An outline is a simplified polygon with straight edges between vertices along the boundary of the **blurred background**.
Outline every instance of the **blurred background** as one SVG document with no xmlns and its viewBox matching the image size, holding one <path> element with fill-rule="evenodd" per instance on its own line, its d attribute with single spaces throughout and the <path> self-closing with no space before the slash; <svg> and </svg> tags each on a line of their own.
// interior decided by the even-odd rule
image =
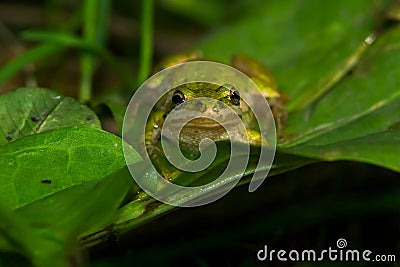
<svg viewBox="0 0 400 267">
<path fill-rule="evenodd" d="M 0 15 L 1 23 L 0 34 L 2 51 L 0 61 L 2 66 L 19 56 L 30 48 L 37 45 L 39 41 L 33 41 L 27 35 L 31 32 L 36 30 L 62 33 L 66 32 L 81 35 L 83 30 L 79 16 L 84 10 L 84 6 L 81 1 L 48 0 L 44 1 L 2 1 L 0 3 Z M 156 62 L 169 55 L 189 50 L 211 30 L 216 25 L 228 20 L 232 20 L 238 10 L 238 4 L 245 4 L 240 1 L 236 4 L 228 1 L 154 1 L 154 39 L 152 49 L 153 56 L 152 61 Z M 81 48 L 70 45 L 61 52 L 50 52 L 35 56 L 39 59 L 34 65 L 26 66 L 23 71 L 2 82 L 0 92 L 2 93 L 25 84 L 30 79 L 34 79 L 35 83 L 43 87 L 52 88 L 69 96 L 78 96 L 80 73 L 80 57 Z M 105 14 L 102 40 L 104 40 L 106 47 L 126 70 L 134 81 L 138 69 L 138 64 L 140 40 L 141 1 L 113 1 Z M 119 89 L 124 86 L 118 73 L 103 59 L 98 66 L 94 79 L 94 89 L 97 94 Z"/>
<path fill-rule="evenodd" d="M 271 249 L 310 249 L 321 250 L 330 247 L 336 248 L 336 242 L 340 237 L 347 240 L 348 248 L 362 250 L 369 249 L 375 254 L 396 254 L 397 263 L 372 264 L 363 262 L 324 262 L 324 266 L 400 266 L 400 221 L 397 189 L 400 185 L 400 174 L 376 166 L 352 162 L 334 162 L 309 165 L 286 173 L 268 178 L 260 189 L 253 193 L 248 193 L 246 185 L 239 187 L 218 202 L 202 207 L 176 210 L 138 228 L 123 236 L 115 236 L 106 243 L 91 249 L 87 254 L 92 266 L 321 266 L 311 263 L 258 262 L 256 253 L 266 245 Z M 141 80 L 140 71 L 144 34 L 152 36 L 149 58 L 152 66 L 165 57 L 196 48 L 242 18 L 251 16 L 262 5 L 260 0 L 186 0 L 154 0 L 152 32 L 144 33 L 141 28 L 144 14 L 143 1 L 105 1 L 103 25 L 97 31 L 94 37 L 104 50 L 98 51 L 73 37 L 89 38 L 84 23 L 80 20 L 82 12 L 86 12 L 82 1 L 50 0 L 16 0 L 10 1 L 0 0 L 0 94 L 24 86 L 37 86 L 49 88 L 68 96 L 79 98 L 79 89 L 82 85 L 82 53 L 90 52 L 96 64 L 92 72 L 92 104 L 105 98 L 126 103 Z M 118 133 L 118 129 L 108 109 L 104 107 L 96 107 L 106 130 Z M 264 37 L 267 43 L 269 33 L 265 33 L 262 28 L 252 28 L 247 30 Z M 245 36 L 237 36 L 235 47 L 239 47 Z M 211 57 L 224 62 L 225 57 L 218 58 L 218 51 L 214 51 Z M 254 55 L 258 51 L 248 51 L 244 48 L 241 53 Z M 323 15 L 324 9 L 308 11 L 319 12 Z"/>
</svg>

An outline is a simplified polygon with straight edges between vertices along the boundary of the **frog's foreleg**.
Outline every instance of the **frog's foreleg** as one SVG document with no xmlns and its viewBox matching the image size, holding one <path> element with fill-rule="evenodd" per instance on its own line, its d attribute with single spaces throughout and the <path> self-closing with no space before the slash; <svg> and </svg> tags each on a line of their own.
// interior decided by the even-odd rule
<svg viewBox="0 0 400 267">
<path fill-rule="evenodd" d="M 149 120 L 146 125 L 145 142 L 145 146 L 150 159 L 158 170 L 166 180 L 172 181 L 180 172 L 170 164 L 165 155 L 163 151 L 158 145 L 158 143 L 161 138 L 161 132 L 164 120 L 164 111 L 160 111 L 155 113 Z"/>
<path fill-rule="evenodd" d="M 161 149 L 157 146 L 158 142 L 160 139 L 161 135 L 161 131 L 163 123 L 162 116 L 162 112 L 156 112 L 149 120 L 146 125 L 145 134 L 145 146 L 148 154 L 151 160 L 156 160 L 156 159 L 164 156 L 164 155 Z"/>
</svg>

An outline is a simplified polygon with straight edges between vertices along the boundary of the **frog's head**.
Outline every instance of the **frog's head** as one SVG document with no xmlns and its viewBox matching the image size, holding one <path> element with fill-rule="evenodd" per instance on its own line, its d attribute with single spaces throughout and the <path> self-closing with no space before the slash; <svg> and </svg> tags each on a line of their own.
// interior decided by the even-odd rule
<svg viewBox="0 0 400 267">
<path fill-rule="evenodd" d="M 194 108 L 203 112 L 216 113 L 223 109 L 225 105 L 231 108 L 238 113 L 240 106 L 241 100 L 239 91 L 231 85 L 228 84 L 220 85 L 210 83 L 200 82 L 194 82 L 181 85 L 174 89 L 170 99 L 172 108 L 174 108 L 178 106 L 184 102 L 190 101 L 190 104 L 185 106 L 185 108 L 189 108 L 194 105 L 193 109 Z M 206 101 L 206 98 L 213 100 L 218 100 L 216 101 Z"/>
<path fill-rule="evenodd" d="M 183 108 L 185 111 L 175 122 L 187 121 L 187 123 L 180 133 L 180 140 L 182 145 L 187 145 L 186 149 L 190 151 L 197 150 L 199 142 L 204 138 L 209 138 L 215 141 L 229 138 L 226 131 L 220 122 L 228 125 L 233 124 L 229 127 L 235 128 L 237 123 L 234 119 L 236 115 L 241 116 L 241 98 L 238 90 L 231 85 L 226 84 L 222 85 L 200 82 L 194 82 L 181 85 L 173 89 L 170 95 L 170 110 Z M 190 120 L 185 117 L 186 115 L 190 118 L 191 110 L 201 114 L 201 116 L 194 118 L 192 116 Z M 170 126 L 174 126 L 174 120 Z"/>
</svg>

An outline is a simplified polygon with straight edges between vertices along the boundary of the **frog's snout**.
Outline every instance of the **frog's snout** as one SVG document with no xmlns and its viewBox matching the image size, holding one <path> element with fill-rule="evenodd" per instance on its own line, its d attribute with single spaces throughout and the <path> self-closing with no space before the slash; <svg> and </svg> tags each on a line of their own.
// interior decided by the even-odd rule
<svg viewBox="0 0 400 267">
<path fill-rule="evenodd" d="M 177 110 L 186 109 L 190 111 L 195 111 L 203 113 L 210 113 L 210 114 L 214 113 L 218 113 L 225 108 L 225 106 L 223 102 L 214 100 L 215 99 L 206 99 L 202 98 L 200 99 L 193 99 L 188 101 L 183 104 L 178 105 L 175 109 Z"/>
</svg>

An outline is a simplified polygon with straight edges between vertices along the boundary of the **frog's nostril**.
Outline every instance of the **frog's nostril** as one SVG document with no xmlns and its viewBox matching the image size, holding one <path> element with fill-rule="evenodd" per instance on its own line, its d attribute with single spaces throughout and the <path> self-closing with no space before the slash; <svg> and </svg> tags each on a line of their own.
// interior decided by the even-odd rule
<svg viewBox="0 0 400 267">
<path fill-rule="evenodd" d="M 223 103 L 219 101 L 213 106 L 212 110 L 217 113 L 223 109 L 224 107 L 224 103 Z"/>
<path fill-rule="evenodd" d="M 220 112 L 224 107 L 224 103 L 223 103 L 219 101 L 213 106 L 212 110 L 216 113 Z"/>
<path fill-rule="evenodd" d="M 195 106 L 196 104 L 196 109 L 200 111 L 201 112 L 205 112 L 206 110 L 206 105 L 200 101 L 196 101 Z"/>
</svg>

